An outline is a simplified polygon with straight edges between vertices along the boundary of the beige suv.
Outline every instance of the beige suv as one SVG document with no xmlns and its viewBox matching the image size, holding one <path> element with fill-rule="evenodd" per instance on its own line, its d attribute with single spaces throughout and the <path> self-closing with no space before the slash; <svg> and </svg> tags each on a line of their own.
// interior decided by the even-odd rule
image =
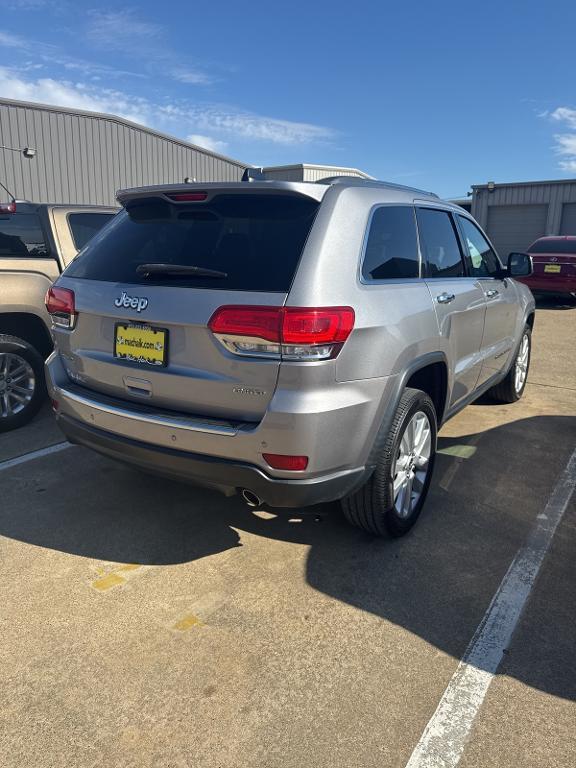
<svg viewBox="0 0 576 768">
<path fill-rule="evenodd" d="M 45 395 L 43 361 L 51 351 L 50 319 L 45 309 L 44 300 L 47 289 L 93 235 L 115 215 L 117 209 L 105 207 L 39 204 L 13 201 L 0 206 L 0 433 L 16 428 L 30 420 L 38 410 Z"/>
</svg>

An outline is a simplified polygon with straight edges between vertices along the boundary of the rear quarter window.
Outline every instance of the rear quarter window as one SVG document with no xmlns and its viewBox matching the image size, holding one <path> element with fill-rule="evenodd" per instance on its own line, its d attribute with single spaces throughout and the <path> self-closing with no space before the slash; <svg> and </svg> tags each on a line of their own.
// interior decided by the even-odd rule
<svg viewBox="0 0 576 768">
<path fill-rule="evenodd" d="M 0 257 L 14 257 L 29 258 L 46 257 L 50 255 L 45 236 L 41 226 L 40 220 L 37 214 L 17 213 L 0 218 Z"/>
<path fill-rule="evenodd" d="M 284 292 L 289 289 L 318 208 L 318 202 L 305 197 L 282 195 L 242 194 L 217 196 L 205 203 L 173 204 L 159 198 L 131 201 L 104 232 L 96 235 L 66 271 L 66 275 L 77 278 L 118 282 L 186 286 L 211 289 Z M 158 276 L 143 277 L 135 271 L 140 264 L 161 264 L 194 266 L 226 273 L 224 278 Z"/>
<path fill-rule="evenodd" d="M 369 227 L 362 267 L 362 276 L 365 281 L 389 280 L 403 278 L 418 278 L 420 273 L 419 257 L 414 210 L 412 206 L 380 206 L 373 211 Z"/>
</svg>

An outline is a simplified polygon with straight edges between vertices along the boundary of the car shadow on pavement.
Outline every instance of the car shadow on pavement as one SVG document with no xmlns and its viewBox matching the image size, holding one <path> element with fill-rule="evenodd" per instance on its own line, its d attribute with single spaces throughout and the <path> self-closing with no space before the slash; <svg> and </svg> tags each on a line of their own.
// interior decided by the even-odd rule
<svg viewBox="0 0 576 768">
<path fill-rule="evenodd" d="M 215 493 L 144 475 L 78 448 L 66 453 L 66 481 L 54 471 L 63 456 L 46 459 L 32 481 L 6 483 L 0 513 L 0 535 L 39 546 L 100 560 L 151 565 L 181 564 L 241 546 L 243 532 L 270 539 L 307 545 L 306 581 L 310 587 L 351 607 L 374 614 L 417 635 L 452 657 L 460 659 L 509 565 L 545 504 L 576 442 L 576 419 L 562 416 L 537 416 L 505 424 L 475 435 L 439 440 L 439 455 L 429 498 L 416 529 L 400 540 L 379 540 L 348 526 L 334 507 L 261 515 L 250 510 L 236 497 L 226 499 Z M 506 658 L 506 670 L 528 684 L 560 697 L 576 699 L 574 616 L 576 524 L 568 513 L 544 567 L 550 595 L 541 599 L 539 622 L 528 609 L 527 620 L 537 623 L 538 647 L 522 645 L 526 661 L 517 668 L 518 656 Z M 559 573 L 563 601 L 572 600 L 572 609 L 554 599 L 556 578 Z M 549 650 L 560 644 L 563 651 L 555 657 Z M 469 444 L 475 451 L 458 450 Z"/>
<path fill-rule="evenodd" d="M 541 294 L 535 296 L 536 304 L 536 308 L 539 310 L 576 310 L 576 297 L 569 295 L 554 295 L 550 296 Z"/>
</svg>

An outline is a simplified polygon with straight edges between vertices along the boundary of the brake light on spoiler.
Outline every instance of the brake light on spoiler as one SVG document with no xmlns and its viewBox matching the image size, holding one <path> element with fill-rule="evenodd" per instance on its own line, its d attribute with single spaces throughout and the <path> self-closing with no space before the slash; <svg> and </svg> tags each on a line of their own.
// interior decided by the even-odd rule
<svg viewBox="0 0 576 768">
<path fill-rule="evenodd" d="M 354 327 L 354 310 L 350 307 L 324 307 L 318 308 L 302 307 L 243 306 L 227 305 L 216 310 L 209 322 L 209 328 L 223 345 L 231 352 L 237 355 L 299 361 L 326 360 L 336 357 Z"/>
</svg>

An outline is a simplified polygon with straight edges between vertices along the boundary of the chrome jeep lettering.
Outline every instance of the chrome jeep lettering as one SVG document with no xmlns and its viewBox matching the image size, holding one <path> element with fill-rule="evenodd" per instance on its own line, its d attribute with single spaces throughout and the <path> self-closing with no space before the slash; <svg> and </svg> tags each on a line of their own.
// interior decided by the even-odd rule
<svg viewBox="0 0 576 768">
<path fill-rule="evenodd" d="M 115 306 L 119 308 L 122 307 L 136 309 L 138 313 L 146 309 L 148 305 L 148 299 L 145 297 L 129 297 L 125 291 L 123 291 L 120 297 L 114 301 Z"/>
</svg>

